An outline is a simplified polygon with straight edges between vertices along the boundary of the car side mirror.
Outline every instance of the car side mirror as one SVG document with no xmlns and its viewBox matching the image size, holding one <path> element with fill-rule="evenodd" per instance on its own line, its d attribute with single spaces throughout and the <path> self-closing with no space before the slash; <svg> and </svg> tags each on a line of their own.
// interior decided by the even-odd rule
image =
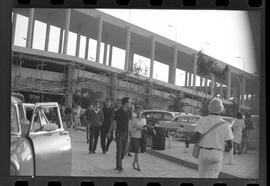
<svg viewBox="0 0 270 186">
<path fill-rule="evenodd" d="M 49 124 L 44 125 L 42 129 L 43 131 L 47 131 L 48 132 L 53 131 L 59 128 L 58 127 L 57 125 L 53 123 L 49 123 Z"/>
<path fill-rule="evenodd" d="M 21 122 L 21 132 L 22 136 L 27 136 L 29 132 L 30 126 L 30 121 L 27 119 L 22 119 Z"/>
</svg>

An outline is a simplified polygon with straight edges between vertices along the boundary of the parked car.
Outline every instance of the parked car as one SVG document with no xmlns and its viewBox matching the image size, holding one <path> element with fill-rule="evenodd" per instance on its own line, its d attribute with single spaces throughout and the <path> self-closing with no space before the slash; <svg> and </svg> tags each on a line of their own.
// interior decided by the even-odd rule
<svg viewBox="0 0 270 186">
<path fill-rule="evenodd" d="M 22 100 L 17 97 L 11 96 L 11 136 L 10 159 L 10 175 L 37 176 L 71 176 L 72 161 L 71 142 L 68 131 L 64 130 L 58 104 L 54 102 L 50 103 L 45 103 L 27 104 L 23 106 Z M 27 117 L 27 112 L 30 110 L 33 113 Z M 28 106 L 28 110 L 24 110 Z"/>
<path fill-rule="evenodd" d="M 152 126 L 156 124 L 161 121 L 169 121 L 176 116 L 175 115 L 173 112 L 162 110 L 145 110 L 142 114 L 146 119 L 148 125 Z"/>
</svg>

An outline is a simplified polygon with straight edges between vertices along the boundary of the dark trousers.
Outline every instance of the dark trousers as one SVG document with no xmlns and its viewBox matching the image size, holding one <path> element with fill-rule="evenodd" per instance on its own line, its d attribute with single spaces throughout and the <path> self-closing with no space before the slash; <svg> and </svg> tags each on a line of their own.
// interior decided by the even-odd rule
<svg viewBox="0 0 270 186">
<path fill-rule="evenodd" d="M 117 149 L 116 156 L 116 167 L 117 169 L 121 169 L 122 167 L 122 161 L 124 157 L 126 149 L 126 145 L 128 138 L 128 132 L 121 132 L 117 131 L 115 132 L 116 142 L 116 151 Z"/>
<path fill-rule="evenodd" d="M 86 122 L 86 139 L 88 143 L 90 140 L 90 128 L 88 124 Z"/>
<path fill-rule="evenodd" d="M 102 151 L 104 152 L 108 151 L 108 150 L 113 138 L 113 130 L 111 133 L 111 137 L 109 138 L 107 138 L 108 130 L 106 129 L 101 128 L 101 143 Z"/>
<path fill-rule="evenodd" d="M 100 126 L 91 126 L 90 129 L 90 135 L 89 148 L 89 152 L 94 152 L 96 149 L 98 139 L 100 130 Z"/>
<path fill-rule="evenodd" d="M 66 114 L 66 120 L 67 128 L 71 128 L 72 124 L 72 114 Z"/>
</svg>

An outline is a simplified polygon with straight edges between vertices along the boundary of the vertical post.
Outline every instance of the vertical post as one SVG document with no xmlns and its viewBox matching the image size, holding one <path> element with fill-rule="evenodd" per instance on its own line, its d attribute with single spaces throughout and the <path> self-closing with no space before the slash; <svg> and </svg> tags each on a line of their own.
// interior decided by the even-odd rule
<svg viewBox="0 0 270 186">
<path fill-rule="evenodd" d="M 48 24 L 46 24 L 46 30 L 45 43 L 45 51 L 48 51 L 49 40 L 50 34 L 50 25 Z"/>
<path fill-rule="evenodd" d="M 103 19 L 102 15 L 99 15 L 98 18 L 98 28 L 97 43 L 97 47 L 96 58 L 96 62 L 99 63 L 100 61 L 100 50 L 102 35 L 102 31 Z"/>
<path fill-rule="evenodd" d="M 211 73 L 211 97 L 214 97 L 215 93 L 215 77 L 213 73 Z"/>
<path fill-rule="evenodd" d="M 193 57 L 194 57 L 193 60 L 193 90 L 196 90 L 196 83 L 197 69 L 197 59 L 198 55 L 197 57 L 197 52 L 196 52 Z"/>
<path fill-rule="evenodd" d="M 226 91 L 228 92 L 226 92 L 227 98 L 228 100 L 231 96 L 231 73 L 230 69 L 228 69 L 227 74 L 227 87 Z"/>
<path fill-rule="evenodd" d="M 78 57 L 79 57 L 80 43 L 80 37 L 81 39 L 80 34 L 77 33 L 77 37 L 76 48 L 76 52 L 75 56 Z"/>
<path fill-rule="evenodd" d="M 192 73 L 190 71 L 189 74 L 189 79 L 188 86 L 190 89 L 191 85 Z"/>
<path fill-rule="evenodd" d="M 127 31 L 126 35 L 127 33 L 126 38 L 126 48 L 125 63 L 125 68 L 124 66 L 125 71 L 128 71 L 130 67 L 130 59 L 129 61 L 130 55 L 129 57 L 130 53 L 130 49 L 131 33 L 129 25 L 127 28 L 126 26 L 126 33 Z"/>
<path fill-rule="evenodd" d="M 15 34 L 16 26 L 17 18 L 17 14 L 14 10 L 13 12 L 13 16 L 12 20 L 13 18 L 12 25 L 12 44 L 10 45 L 14 45 Z"/>
<path fill-rule="evenodd" d="M 107 55 L 108 45 L 106 42 L 104 48 L 104 53 L 103 64 L 106 65 Z"/>
<path fill-rule="evenodd" d="M 185 87 L 189 86 L 188 85 L 188 73 L 189 72 L 185 71 Z"/>
<path fill-rule="evenodd" d="M 118 97 L 117 98 L 118 92 L 118 78 L 116 73 L 114 73 L 113 75 L 112 73 L 111 84 L 112 84 L 111 91 L 111 95 L 110 95 L 114 101 L 116 101 Z"/>
<path fill-rule="evenodd" d="M 153 76 L 153 68 L 155 56 L 155 40 L 154 35 L 151 39 L 151 51 L 150 66 L 150 77 L 152 80 Z"/>
<path fill-rule="evenodd" d="M 85 54 L 85 58 L 87 61 L 88 57 L 89 45 L 89 39 L 90 38 L 86 37 L 86 41 Z"/>
<path fill-rule="evenodd" d="M 60 30 L 59 42 L 58 53 L 61 54 L 62 53 L 62 49 L 63 35 L 64 31 L 65 30 L 61 29 Z"/>
<path fill-rule="evenodd" d="M 242 97 L 241 95 L 242 99 L 242 102 L 241 102 L 244 106 L 246 101 L 245 99 L 246 89 L 246 79 L 244 75 L 242 78 L 242 92 L 241 90 L 242 94 Z"/>
<path fill-rule="evenodd" d="M 71 9 L 67 9 L 66 12 L 65 27 L 64 43 L 63 50 L 63 54 L 67 54 L 68 38 L 69 34 L 70 22 L 71 13 Z"/>
<path fill-rule="evenodd" d="M 175 84 L 176 74 L 177 58 L 178 51 L 176 45 L 174 47 L 174 53 L 172 66 L 171 64 L 170 66 L 169 81 L 169 83 Z"/>
<path fill-rule="evenodd" d="M 26 47 L 31 48 L 32 46 L 33 33 L 34 21 L 34 8 L 31 8 L 30 11 L 29 15 L 28 24 L 27 36 Z"/>
<path fill-rule="evenodd" d="M 114 46 L 110 45 L 109 50 L 109 66 L 112 66 L 112 57 L 113 47 Z"/>
<path fill-rule="evenodd" d="M 208 79 L 206 77 L 205 80 L 204 84 L 206 96 L 208 95 Z"/>
</svg>

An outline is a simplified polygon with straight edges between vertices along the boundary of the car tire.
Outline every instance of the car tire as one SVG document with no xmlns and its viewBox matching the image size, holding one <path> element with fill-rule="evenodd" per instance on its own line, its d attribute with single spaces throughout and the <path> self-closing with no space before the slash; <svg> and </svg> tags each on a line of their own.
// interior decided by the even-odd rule
<svg viewBox="0 0 270 186">
<path fill-rule="evenodd" d="M 12 164 L 10 164 L 10 176 L 13 176 L 18 175 L 18 171 L 16 167 Z"/>
</svg>

